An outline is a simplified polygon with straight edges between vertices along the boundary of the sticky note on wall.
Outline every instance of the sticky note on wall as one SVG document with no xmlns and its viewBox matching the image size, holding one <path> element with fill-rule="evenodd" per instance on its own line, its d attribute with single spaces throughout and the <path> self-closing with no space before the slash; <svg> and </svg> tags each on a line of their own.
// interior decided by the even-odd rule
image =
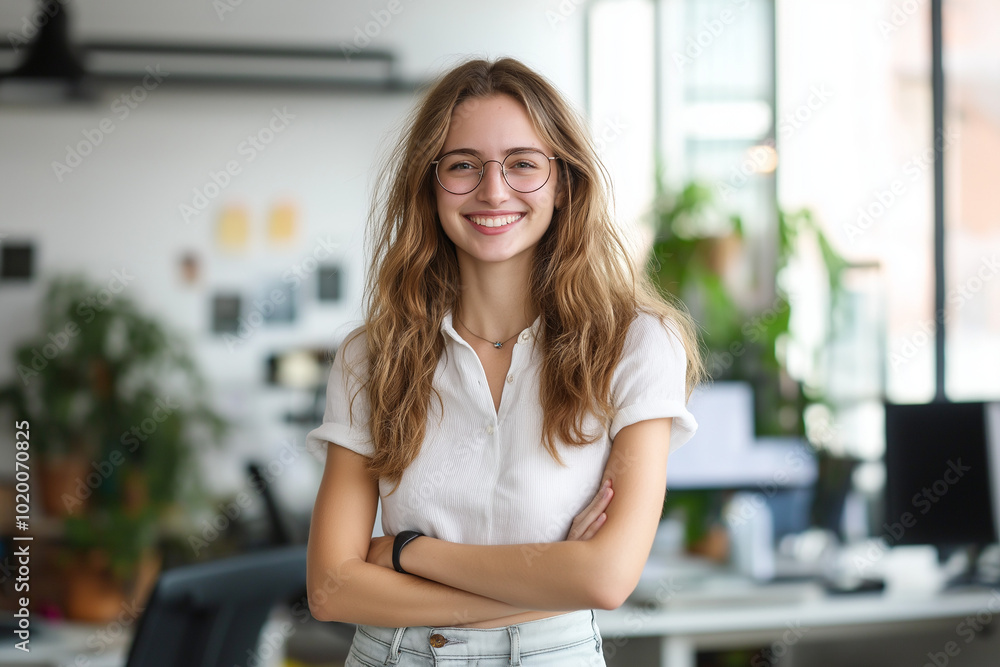
<svg viewBox="0 0 1000 667">
<path fill-rule="evenodd" d="M 249 236 L 249 215 L 247 209 L 241 206 L 227 206 L 220 214 L 217 227 L 217 244 L 220 249 L 230 251 L 236 251 L 245 249 Z"/>
<path fill-rule="evenodd" d="M 293 241 L 297 233 L 297 209 L 292 203 L 281 203 L 272 207 L 268 220 L 268 228 L 267 237 L 270 244 L 285 244 Z"/>
</svg>

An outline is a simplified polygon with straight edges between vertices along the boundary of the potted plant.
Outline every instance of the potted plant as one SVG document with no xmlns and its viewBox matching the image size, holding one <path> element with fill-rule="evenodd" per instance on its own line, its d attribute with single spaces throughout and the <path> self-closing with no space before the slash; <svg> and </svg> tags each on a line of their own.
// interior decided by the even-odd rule
<svg viewBox="0 0 1000 667">
<path fill-rule="evenodd" d="M 794 212 L 777 211 L 778 244 L 774 269 L 773 298 L 762 307 L 755 305 L 761 301 L 746 293 L 747 280 L 736 271 L 743 254 L 743 221 L 738 214 L 722 211 L 710 187 L 693 181 L 676 194 L 660 192 L 654 206 L 655 236 L 652 249 L 653 278 L 663 292 L 682 298 L 705 333 L 703 341 L 707 349 L 709 371 L 714 380 L 742 380 L 754 385 L 755 421 L 760 435 L 803 435 L 802 413 L 809 402 L 822 400 L 821 394 L 806 396 L 802 383 L 789 375 L 779 351 L 790 335 L 792 305 L 777 278 L 796 260 L 804 245 L 814 241 L 819 250 L 833 301 L 840 293 L 839 275 L 846 263 L 829 242 L 807 208 Z"/>
<path fill-rule="evenodd" d="M 822 391 L 789 374 L 781 349 L 790 340 L 792 306 L 780 278 L 807 248 L 820 259 L 831 299 L 825 330 L 829 333 L 834 303 L 840 294 L 840 273 L 847 263 L 833 248 L 808 209 L 791 212 L 777 210 L 777 245 L 773 270 L 774 283 L 765 286 L 768 299 L 749 292 L 745 264 L 744 231 L 740 215 L 722 209 L 711 187 L 691 181 L 679 193 L 659 192 L 653 208 L 655 234 L 650 261 L 653 278 L 663 292 L 682 299 L 702 328 L 710 375 L 714 380 L 747 382 L 754 387 L 754 419 L 758 435 L 806 435 L 803 416 L 809 404 L 824 401 Z M 712 526 L 719 521 L 720 493 L 712 490 L 668 494 L 662 515 L 683 514 L 687 521 L 687 543 L 690 550 L 704 550 Z"/>
<path fill-rule="evenodd" d="M 71 564 L 69 592 L 78 590 L 93 602 L 99 590 L 135 591 L 136 580 L 156 562 L 156 546 L 164 518 L 183 500 L 195 497 L 200 491 L 192 454 L 196 448 L 219 443 L 229 428 L 227 422 L 209 407 L 206 383 L 197 370 L 183 339 L 143 312 L 127 295 L 111 292 L 77 274 L 54 278 L 43 300 L 40 334 L 16 348 L 14 379 L 0 390 L 0 397 L 12 406 L 17 418 L 30 420 L 33 452 L 43 470 L 58 471 L 40 479 L 47 512 L 63 520 L 62 543 Z M 101 621 L 97 606 L 70 599 L 66 606 L 75 616 Z M 79 578 L 92 575 L 98 581 L 80 585 Z M 106 610 L 120 611 L 120 605 L 106 605 Z"/>
</svg>

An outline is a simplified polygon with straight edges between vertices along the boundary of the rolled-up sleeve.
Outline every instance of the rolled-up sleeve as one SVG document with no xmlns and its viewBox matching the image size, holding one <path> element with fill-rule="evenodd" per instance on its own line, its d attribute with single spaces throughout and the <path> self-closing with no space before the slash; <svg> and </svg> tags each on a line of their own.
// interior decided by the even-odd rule
<svg viewBox="0 0 1000 667">
<path fill-rule="evenodd" d="M 680 338 L 654 315 L 641 310 L 633 321 L 627 335 L 621 359 L 612 379 L 612 394 L 617 410 L 610 427 L 612 441 L 622 428 L 640 421 L 657 418 L 672 418 L 670 445 L 671 452 L 687 442 L 697 429 L 697 422 L 686 406 L 686 353 Z"/>
<path fill-rule="evenodd" d="M 363 357 L 365 353 L 364 334 L 352 339 L 356 329 L 344 339 L 350 342 L 340 346 L 335 355 L 327 383 L 325 411 L 322 424 L 308 433 L 306 437 L 306 446 L 311 451 L 323 449 L 330 443 L 338 445 L 368 457 L 373 455 L 373 448 L 368 427 L 368 403 L 366 391 L 360 387 L 360 382 L 347 368 L 352 368 L 359 373 L 363 373 Z"/>
</svg>

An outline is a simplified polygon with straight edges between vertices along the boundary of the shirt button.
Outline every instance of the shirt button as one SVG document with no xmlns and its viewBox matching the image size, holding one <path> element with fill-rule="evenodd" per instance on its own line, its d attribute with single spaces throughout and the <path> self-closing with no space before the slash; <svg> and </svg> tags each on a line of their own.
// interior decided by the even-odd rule
<svg viewBox="0 0 1000 667">
<path fill-rule="evenodd" d="M 491 435 L 494 433 L 494 427 L 491 423 L 491 425 L 488 425 L 486 429 L 487 433 Z"/>
<path fill-rule="evenodd" d="M 430 636 L 429 641 L 430 646 L 437 648 L 441 648 L 447 643 L 447 639 L 443 635 L 435 633 Z"/>
<path fill-rule="evenodd" d="M 530 338 L 530 334 L 526 331 L 521 333 L 520 339 L 522 342 L 526 342 Z"/>
<path fill-rule="evenodd" d="M 513 374 L 509 374 L 506 379 L 507 383 L 511 383 L 514 381 L 514 377 Z"/>
</svg>

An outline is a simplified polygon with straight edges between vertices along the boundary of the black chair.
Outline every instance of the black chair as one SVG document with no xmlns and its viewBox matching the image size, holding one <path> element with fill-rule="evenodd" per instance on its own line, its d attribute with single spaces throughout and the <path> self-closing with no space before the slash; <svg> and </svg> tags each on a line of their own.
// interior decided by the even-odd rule
<svg viewBox="0 0 1000 667">
<path fill-rule="evenodd" d="M 292 616 L 303 620 L 310 617 L 305 596 L 306 586 L 306 545 L 256 552 L 206 563 L 175 568 L 162 572 L 140 619 L 129 653 L 127 667 L 230 667 L 244 664 L 257 648 L 262 627 L 276 604 L 288 601 L 293 605 Z"/>
<path fill-rule="evenodd" d="M 274 547 L 306 543 L 308 536 L 302 534 L 295 519 L 281 504 L 275 495 L 270 483 L 264 474 L 264 465 L 253 460 L 247 463 L 247 470 L 265 505 L 265 512 L 269 526 L 268 545 Z"/>
</svg>

